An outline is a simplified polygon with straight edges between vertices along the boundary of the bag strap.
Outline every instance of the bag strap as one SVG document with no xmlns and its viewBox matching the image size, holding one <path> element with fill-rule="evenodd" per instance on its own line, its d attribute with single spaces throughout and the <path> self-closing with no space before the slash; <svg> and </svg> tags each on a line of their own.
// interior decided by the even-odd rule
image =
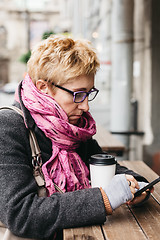
<svg viewBox="0 0 160 240">
<path fill-rule="evenodd" d="M 33 174 L 37 183 L 39 187 L 45 186 L 45 183 L 43 174 L 41 169 L 42 165 L 41 151 L 35 134 L 33 131 L 34 130 L 29 129 L 29 139 L 31 150 L 32 156 Z M 17 112 L 19 114 L 24 118 L 22 110 L 14 106 L 3 106 L 5 107 L 0 107 L 0 110 L 7 109 L 13 110 Z"/>
<path fill-rule="evenodd" d="M 29 138 L 31 149 L 32 154 L 32 158 L 34 158 L 36 156 L 40 156 L 41 154 L 40 148 L 38 144 L 37 139 L 34 132 L 32 131 L 34 130 L 29 129 Z M 24 116 L 22 110 L 17 107 L 13 106 L 3 106 L 5 107 L 0 107 L 0 111 L 2 109 L 10 109 L 15 111 L 19 114 L 24 118 Z"/>
<path fill-rule="evenodd" d="M 32 156 L 33 174 L 37 183 L 40 188 L 41 186 L 41 190 L 39 190 L 39 196 L 46 196 L 45 182 L 42 170 L 42 164 L 41 151 L 35 134 L 33 130 L 29 129 L 29 139 L 32 155 Z M 24 118 L 23 111 L 17 107 L 15 106 L 2 106 L 4 107 L 0 107 L 0 110 L 5 109 L 10 109 L 15 111 L 19 114 Z M 56 190 L 61 193 L 65 193 L 54 183 L 53 183 Z"/>
</svg>

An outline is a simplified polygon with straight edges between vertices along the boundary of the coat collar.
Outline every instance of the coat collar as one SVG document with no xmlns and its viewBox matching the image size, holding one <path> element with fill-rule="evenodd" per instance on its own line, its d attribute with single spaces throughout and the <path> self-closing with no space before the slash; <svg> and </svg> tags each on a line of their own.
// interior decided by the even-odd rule
<svg viewBox="0 0 160 240">
<path fill-rule="evenodd" d="M 22 83 L 23 80 L 22 80 L 19 85 L 18 88 L 18 92 L 19 102 L 15 101 L 13 105 L 14 105 L 20 108 L 23 112 L 24 116 L 24 120 L 26 124 L 29 129 L 33 130 L 35 126 L 35 122 L 30 113 L 28 109 L 25 107 L 21 97 L 21 93 Z"/>
</svg>

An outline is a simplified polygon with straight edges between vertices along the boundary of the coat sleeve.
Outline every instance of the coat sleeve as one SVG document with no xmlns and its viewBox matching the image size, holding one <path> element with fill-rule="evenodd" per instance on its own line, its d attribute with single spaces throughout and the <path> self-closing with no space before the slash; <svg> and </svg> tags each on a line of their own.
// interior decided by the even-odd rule
<svg viewBox="0 0 160 240">
<path fill-rule="evenodd" d="M 28 238 L 47 238 L 52 237 L 55 231 L 65 228 L 84 226 L 92 224 L 102 224 L 106 219 L 105 209 L 101 193 L 98 188 L 81 190 L 73 192 L 63 193 L 65 194 L 56 193 L 51 196 L 46 198 L 37 196 L 37 185 L 32 173 L 31 158 L 31 152 L 28 137 L 28 132 L 21 117 L 16 113 L 10 110 L 1 110 L 0 113 L 0 190 L 0 220 L 17 236 Z"/>
</svg>

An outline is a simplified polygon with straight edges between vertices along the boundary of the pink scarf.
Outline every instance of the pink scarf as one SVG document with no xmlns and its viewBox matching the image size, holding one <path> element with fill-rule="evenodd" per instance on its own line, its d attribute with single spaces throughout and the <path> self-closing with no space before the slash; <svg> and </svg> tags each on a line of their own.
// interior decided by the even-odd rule
<svg viewBox="0 0 160 240">
<path fill-rule="evenodd" d="M 22 91 L 21 89 L 22 100 L 25 106 L 30 112 L 30 113 L 38 127 L 39 127 L 52 142 L 52 155 L 50 159 L 44 164 L 43 163 L 42 169 L 48 191 L 48 197 L 56 191 L 53 182 L 63 191 L 72 191 L 86 188 L 90 188 L 88 177 L 89 172 L 87 167 L 75 150 L 78 148 L 80 143 L 85 141 L 90 138 L 96 133 L 96 129 L 95 122 L 89 112 L 83 113 L 78 127 L 69 123 L 67 115 L 61 107 L 57 103 L 53 98 L 48 95 L 43 93 L 36 88 L 28 74 L 27 74 L 24 79 L 22 83 Z"/>
</svg>

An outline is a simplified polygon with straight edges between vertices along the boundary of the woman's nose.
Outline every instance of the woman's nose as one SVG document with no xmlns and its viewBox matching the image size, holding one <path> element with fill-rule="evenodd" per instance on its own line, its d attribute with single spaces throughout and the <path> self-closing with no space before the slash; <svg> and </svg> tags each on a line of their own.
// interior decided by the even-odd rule
<svg viewBox="0 0 160 240">
<path fill-rule="evenodd" d="M 85 112 L 89 111 L 88 97 L 86 97 L 84 101 L 78 104 L 78 108 L 84 111 Z"/>
</svg>

